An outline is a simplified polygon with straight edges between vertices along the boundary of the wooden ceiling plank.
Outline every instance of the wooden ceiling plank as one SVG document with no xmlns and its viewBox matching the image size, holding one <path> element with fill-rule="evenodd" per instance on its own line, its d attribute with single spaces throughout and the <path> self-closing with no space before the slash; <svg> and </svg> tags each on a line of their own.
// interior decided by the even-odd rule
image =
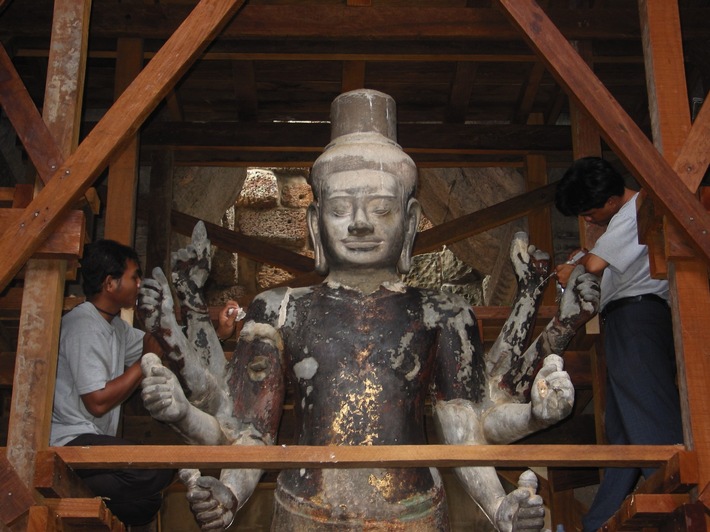
<svg viewBox="0 0 710 532">
<path fill-rule="evenodd" d="M 58 220 L 89 187 L 111 158 L 138 129 L 142 123 L 211 40 L 242 4 L 242 0 L 201 0 L 184 22 L 110 109 L 75 151 L 55 173 L 56 178 L 52 179 L 25 210 L 18 223 L 6 229 L 0 242 L 0 289 L 5 288 L 12 278 L 40 244 L 56 226 Z"/>
<path fill-rule="evenodd" d="M 258 106 L 258 96 L 253 61 L 249 60 L 243 61 L 232 61 L 232 76 L 233 76 L 237 106 L 238 117 L 240 122 L 253 122 L 257 120 Z"/>
<path fill-rule="evenodd" d="M 520 37 L 496 8 L 375 6 L 367 9 L 352 9 L 343 3 L 330 5 L 266 4 L 248 4 L 223 31 L 219 40 L 254 38 L 387 38 L 410 38 L 515 39 Z M 136 36 L 152 39 L 166 39 L 189 12 L 189 3 L 172 4 L 168 11 L 163 5 L 148 1 L 138 6 L 135 2 L 99 2 L 94 8 L 92 15 L 92 32 L 112 38 Z M 636 9 L 608 7 L 590 10 L 570 9 L 562 2 L 547 9 L 549 16 L 569 39 L 597 38 L 626 40 L 639 38 L 640 32 Z M 46 34 L 50 23 L 42 9 L 42 2 L 15 2 L 10 4 L 3 15 L 16 35 L 41 36 Z M 707 20 L 708 9 L 700 7 L 683 9 L 683 26 L 690 36 L 704 32 L 703 26 Z"/>
<path fill-rule="evenodd" d="M 44 121 L 16 70 L 4 46 L 0 42 L 0 105 L 8 117 L 42 181 L 46 183 L 62 162 L 63 158 L 55 140 Z"/>
<path fill-rule="evenodd" d="M 418 234 L 415 243 L 414 250 L 415 254 L 425 253 L 440 249 L 444 245 L 451 244 L 527 215 L 539 209 L 549 205 L 554 201 L 555 184 L 553 183 L 525 193 L 510 199 L 439 225 Z"/>
<path fill-rule="evenodd" d="M 710 215 L 693 194 L 688 191 L 670 166 L 585 63 L 541 9 L 531 0 L 497 0 L 513 24 L 519 28 L 559 82 L 596 122 L 602 135 L 615 152 L 658 204 L 680 227 L 706 261 L 710 261 Z"/>
</svg>

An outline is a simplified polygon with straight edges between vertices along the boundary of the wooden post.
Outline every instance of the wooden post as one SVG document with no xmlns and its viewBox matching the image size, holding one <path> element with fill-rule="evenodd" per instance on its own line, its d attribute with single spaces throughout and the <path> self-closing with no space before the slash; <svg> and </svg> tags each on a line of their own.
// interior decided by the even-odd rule
<svg viewBox="0 0 710 532">
<path fill-rule="evenodd" d="M 104 231 L 105 238 L 113 239 L 129 246 L 134 246 L 135 220 L 139 162 L 138 158 L 139 148 L 139 135 L 137 131 L 128 141 L 127 145 L 109 167 L 108 182 L 108 190 Z M 115 89 L 116 100 L 143 68 L 143 40 L 136 38 L 119 38 L 117 46 Z"/>
<path fill-rule="evenodd" d="M 710 378 L 710 330 L 707 325 L 710 321 L 710 294 L 707 264 L 697 258 L 672 260 L 668 269 L 671 292 L 674 335 L 683 413 L 685 442 L 687 447 L 696 451 L 698 464 L 698 485 L 701 490 L 710 482 L 710 398 L 706 392 L 706 384 Z M 678 158 L 688 137 L 691 126 L 685 79 L 678 4 L 661 0 L 639 0 L 639 6 L 654 143 L 668 161 L 673 162 Z"/>
<path fill-rule="evenodd" d="M 32 485 L 36 452 L 48 447 L 59 335 L 66 269 L 66 260 L 29 260 L 26 268 L 20 326 L 21 333 L 18 341 L 8 437 L 8 459 L 28 487 Z M 56 0 L 54 7 L 54 16 L 43 117 L 63 157 L 68 157 L 78 140 L 91 0 Z"/>
</svg>

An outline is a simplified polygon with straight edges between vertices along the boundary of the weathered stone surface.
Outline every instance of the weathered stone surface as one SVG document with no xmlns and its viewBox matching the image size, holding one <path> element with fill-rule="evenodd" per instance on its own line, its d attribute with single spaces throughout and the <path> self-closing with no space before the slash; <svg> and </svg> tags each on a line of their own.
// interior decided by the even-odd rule
<svg viewBox="0 0 710 532">
<path fill-rule="evenodd" d="M 524 178 L 517 170 L 509 168 L 450 168 L 444 169 L 422 168 L 420 172 L 418 197 L 426 215 L 436 225 L 485 208 L 520 194 L 524 192 Z M 499 257 L 506 260 L 498 282 L 508 288 L 504 290 L 493 290 L 497 299 L 484 303 L 491 305 L 501 305 L 510 304 L 514 295 L 515 287 L 512 269 L 509 264 L 508 251 L 512 235 L 515 231 L 526 227 L 526 221 L 520 220 L 507 224 L 452 245 L 451 248 L 455 255 L 483 276 L 491 274 L 496 268 Z"/>
<path fill-rule="evenodd" d="M 296 208 L 307 208 L 309 204 L 313 201 L 313 197 L 312 190 L 304 178 L 300 179 L 288 179 L 281 187 L 281 205 L 285 207 Z"/>
<path fill-rule="evenodd" d="M 276 243 L 298 249 L 302 248 L 308 243 L 308 238 L 305 209 L 291 209 L 277 208 L 266 211 L 245 209 L 237 209 L 237 220 L 240 230 L 246 235 L 264 238 Z"/>
<path fill-rule="evenodd" d="M 256 209 L 270 209 L 279 205 L 279 190 L 277 177 L 270 169 L 250 168 L 247 172 L 247 176 L 242 191 L 237 200 L 237 207 L 240 208 L 246 207 Z"/>
</svg>

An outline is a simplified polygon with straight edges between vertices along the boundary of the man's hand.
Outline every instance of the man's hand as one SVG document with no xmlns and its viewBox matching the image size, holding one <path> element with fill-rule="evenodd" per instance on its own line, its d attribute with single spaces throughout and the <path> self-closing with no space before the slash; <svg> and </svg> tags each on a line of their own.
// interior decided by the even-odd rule
<svg viewBox="0 0 710 532">
<path fill-rule="evenodd" d="M 154 419 L 168 423 L 175 423 L 185 418 L 190 406 L 188 401 L 177 378 L 169 369 L 162 365 L 160 359 L 155 355 L 150 353 L 143 356 L 141 363 L 141 367 L 144 377 L 141 383 L 142 390 L 141 395 L 145 407 Z"/>
<path fill-rule="evenodd" d="M 495 527 L 502 532 L 511 532 L 528 530 L 538 532 L 544 527 L 544 519 L 545 513 L 542 497 L 536 494 L 537 486 L 537 479 L 534 473 L 528 470 L 521 474 L 518 488 L 507 495 L 501 503 L 496 513 Z"/>
<path fill-rule="evenodd" d="M 187 499 L 190 504 L 191 509 L 200 526 L 201 530 L 223 530 L 229 527 L 234 519 L 238 504 L 237 499 L 230 489 L 217 479 L 209 476 L 205 477 L 200 476 L 199 470 L 181 470 L 179 475 L 187 488 Z"/>
<path fill-rule="evenodd" d="M 546 356 L 543 362 L 543 366 L 536 376 L 532 386 L 531 393 L 532 414 L 534 418 L 548 426 L 566 417 L 571 412 L 574 401 L 574 388 L 568 373 L 563 370 L 563 359 L 555 354 Z"/>
</svg>

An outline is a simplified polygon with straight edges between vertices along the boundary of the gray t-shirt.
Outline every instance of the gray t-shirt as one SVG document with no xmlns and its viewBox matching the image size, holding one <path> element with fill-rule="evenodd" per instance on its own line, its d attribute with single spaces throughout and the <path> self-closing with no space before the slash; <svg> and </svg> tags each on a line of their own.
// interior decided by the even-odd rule
<svg viewBox="0 0 710 532">
<path fill-rule="evenodd" d="M 605 307 L 608 302 L 625 297 L 647 294 L 655 294 L 668 301 L 668 281 L 651 279 L 647 246 L 638 243 L 638 233 L 636 213 L 637 192 L 632 199 L 622 206 L 618 213 L 613 216 L 604 233 L 600 236 L 591 252 L 605 261 L 609 264 L 603 274 L 601 286 L 601 309 Z"/>
<path fill-rule="evenodd" d="M 50 440 L 51 446 L 61 446 L 78 436 L 87 433 L 116 436 L 120 412 L 120 405 L 100 417 L 95 417 L 87 411 L 80 396 L 104 388 L 107 382 L 119 376 L 142 355 L 144 332 L 134 328 L 117 316 L 109 324 L 90 302 L 86 302 L 77 306 L 62 318 Z"/>
</svg>

